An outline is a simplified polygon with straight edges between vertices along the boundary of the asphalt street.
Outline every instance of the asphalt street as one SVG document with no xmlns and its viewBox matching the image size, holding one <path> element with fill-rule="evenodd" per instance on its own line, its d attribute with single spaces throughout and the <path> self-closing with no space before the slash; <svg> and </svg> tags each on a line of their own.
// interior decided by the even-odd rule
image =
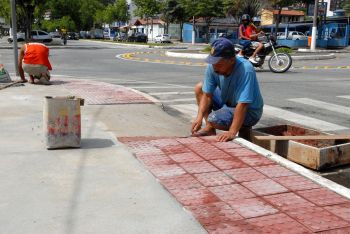
<svg viewBox="0 0 350 234">
<path fill-rule="evenodd" d="M 163 49 L 136 48 L 79 40 L 81 41 L 68 41 L 68 47 L 54 48 L 50 50 L 50 57 L 53 67 L 53 77 L 64 75 L 102 81 L 125 86 L 147 93 L 159 100 L 170 114 L 177 116 L 190 124 L 190 120 L 195 116 L 195 101 L 193 93 L 193 86 L 203 78 L 205 66 L 202 61 L 195 59 L 181 59 L 165 57 Z M 325 60 L 294 61 L 292 69 L 285 74 L 276 74 L 269 71 L 266 64 L 263 70 L 258 69 L 257 74 L 265 104 L 264 115 L 258 126 L 262 127 L 280 124 L 293 123 L 333 133 L 350 133 L 350 84 L 349 69 L 345 67 L 350 65 L 350 54 L 340 53 L 335 59 Z M 10 72 L 14 73 L 13 58 L 13 51 L 9 49 L 0 49 L 0 60 Z M 121 55 L 134 52 L 139 59 L 125 59 Z M 0 46 L 6 43 L 3 38 Z"/>
</svg>

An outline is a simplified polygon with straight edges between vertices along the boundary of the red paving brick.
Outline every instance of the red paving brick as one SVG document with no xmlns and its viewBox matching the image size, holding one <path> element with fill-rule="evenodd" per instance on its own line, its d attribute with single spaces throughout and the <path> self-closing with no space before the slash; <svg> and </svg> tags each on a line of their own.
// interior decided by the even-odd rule
<svg viewBox="0 0 350 234">
<path fill-rule="evenodd" d="M 174 164 L 169 164 L 171 165 L 154 165 L 148 166 L 149 169 L 156 177 L 161 178 L 172 177 L 174 176 L 186 174 L 186 172 L 180 167 Z"/>
<path fill-rule="evenodd" d="M 324 234 L 349 234 L 350 232 L 350 227 L 346 227 L 348 228 L 343 228 L 331 230 L 319 232 L 317 233 Z"/>
<path fill-rule="evenodd" d="M 184 145 L 180 144 L 178 145 L 171 145 L 163 147 L 160 147 L 160 148 L 164 153 L 169 155 L 172 154 L 178 154 L 191 152 L 190 149 L 186 148 Z"/>
<path fill-rule="evenodd" d="M 259 198 L 250 198 L 248 199 L 240 199 L 232 201 L 228 201 L 227 203 L 236 211 L 242 216 L 245 218 L 251 218 L 256 217 L 273 214 L 274 214 L 280 211 L 276 209 Z"/>
<path fill-rule="evenodd" d="M 237 220 L 239 221 L 225 222 L 224 222 L 216 224 L 204 226 L 208 232 L 208 233 L 213 234 L 261 234 L 261 229 L 253 224 L 250 223 L 245 220 Z"/>
<path fill-rule="evenodd" d="M 184 206 L 193 214 L 209 233 L 277 233 L 308 233 L 315 232 L 331 234 L 341 234 L 350 233 L 350 201 L 318 185 L 305 177 L 300 176 L 264 157 L 233 142 L 217 142 L 215 137 L 189 138 L 168 138 L 136 137 L 134 142 L 132 138 L 121 138 L 120 142 L 124 142 L 157 178 L 164 187 Z"/>
<path fill-rule="evenodd" d="M 248 167 L 249 166 L 238 159 L 234 158 L 229 158 L 227 159 L 222 159 L 210 160 L 211 163 L 215 166 L 221 170 L 224 170 L 238 168 Z"/>
<path fill-rule="evenodd" d="M 290 216 L 295 219 L 299 222 L 313 231 L 316 232 L 346 227 L 350 226 L 350 223 L 338 217 L 324 209 L 320 207 L 316 207 L 313 206 L 302 209 L 297 209 L 290 211 L 285 212 Z"/>
<path fill-rule="evenodd" d="M 178 190 L 170 190 L 170 191 L 174 196 L 182 205 L 186 206 L 201 205 L 215 202 L 219 202 L 219 199 L 212 193 L 207 189 L 205 188 L 200 188 L 196 189 Z"/>
<path fill-rule="evenodd" d="M 278 165 L 269 165 L 267 166 L 255 167 L 255 169 L 262 173 L 270 178 L 281 177 L 297 175 L 294 172 L 290 171 L 290 170 Z"/>
<path fill-rule="evenodd" d="M 142 95 L 128 88 L 121 86 L 107 83 L 88 80 L 76 80 L 72 79 L 68 80 L 65 79 L 64 82 L 63 87 L 69 90 L 73 95 L 81 97 L 85 99 L 85 103 L 90 104 L 96 105 L 103 104 L 127 104 L 154 103 L 147 99 Z"/>
<path fill-rule="evenodd" d="M 315 206 L 314 204 L 308 201 L 294 193 L 284 193 L 280 194 L 277 194 L 273 195 L 265 196 L 263 198 L 275 207 L 282 211 L 286 211 L 297 210 L 301 209 L 302 210 L 308 207 Z"/>
<path fill-rule="evenodd" d="M 200 156 L 207 160 L 221 159 L 226 158 L 231 158 L 231 156 L 223 151 L 208 143 L 200 143 L 196 144 L 189 144 L 188 146 L 189 148 Z"/>
<path fill-rule="evenodd" d="M 275 164 L 274 162 L 262 156 L 258 155 L 249 155 L 251 156 L 239 157 L 238 157 L 239 159 L 250 166 L 254 167 L 259 166 L 261 166 Z"/>
<path fill-rule="evenodd" d="M 186 163 L 182 163 L 179 165 L 189 173 L 197 174 L 198 173 L 204 173 L 209 172 L 218 171 L 218 169 L 209 163 L 205 161 L 201 162 L 196 162 Z"/>
<path fill-rule="evenodd" d="M 187 144 L 191 144 L 204 143 L 202 142 L 204 141 L 199 138 L 193 137 L 190 137 L 186 138 L 176 138 L 177 141 L 181 143 L 187 145 Z"/>
<path fill-rule="evenodd" d="M 216 172 L 212 172 L 199 174 L 194 174 L 194 175 L 198 181 L 202 183 L 204 186 L 209 187 L 223 185 L 232 184 L 236 182 L 230 178 L 224 173 L 220 171 Z"/>
<path fill-rule="evenodd" d="M 216 202 L 214 203 L 210 203 L 202 205 L 190 206 L 186 206 L 185 208 L 190 211 L 199 222 L 203 225 L 208 225 L 226 222 L 229 222 L 244 219 L 237 212 L 233 210 L 230 206 L 223 202 Z"/>
<path fill-rule="evenodd" d="M 350 222 L 350 202 L 348 203 L 337 205 L 328 206 L 324 207 L 327 210 L 337 216 L 342 218 L 347 221 Z"/>
<path fill-rule="evenodd" d="M 236 199 L 250 198 L 255 197 L 255 194 L 250 191 L 244 187 L 238 184 L 232 184 L 230 185 L 226 185 L 213 187 L 209 187 L 209 190 L 213 192 L 218 198 L 225 202 L 229 201 L 238 200 Z"/>
<path fill-rule="evenodd" d="M 169 146 L 177 146 L 182 144 L 180 143 L 179 142 L 174 139 L 176 138 L 170 138 L 168 139 L 158 139 L 150 141 L 151 144 L 157 147 L 161 148 Z"/>
<path fill-rule="evenodd" d="M 252 168 L 248 167 L 250 168 L 241 168 L 228 170 L 224 170 L 224 172 L 236 181 L 241 182 L 253 181 L 255 180 L 262 179 L 266 179 L 267 177 Z"/>
<path fill-rule="evenodd" d="M 290 190 L 294 191 L 303 190 L 313 189 L 320 188 L 320 186 L 314 182 L 302 176 L 297 175 L 295 176 L 291 176 L 275 178 L 274 180 Z"/>
<path fill-rule="evenodd" d="M 138 159 L 144 163 L 144 164 L 149 166 L 152 165 L 160 165 L 169 164 L 173 164 L 176 162 L 174 161 L 165 155 L 159 154 L 160 155 L 155 154 L 153 155 L 136 155 Z"/>
<path fill-rule="evenodd" d="M 250 150 L 242 147 L 240 148 L 223 148 L 224 151 L 235 157 L 240 157 L 247 156 L 258 155 L 257 153 L 251 150 Z"/>
<path fill-rule="evenodd" d="M 191 152 L 185 152 L 187 153 L 171 154 L 168 155 L 170 158 L 178 163 L 198 162 L 204 161 L 205 160 L 196 154 Z"/>
<path fill-rule="evenodd" d="M 259 179 L 261 180 L 257 180 L 248 182 L 244 182 L 241 184 L 255 193 L 260 196 L 272 194 L 274 194 L 286 192 L 289 190 L 274 181 L 270 179 Z"/>
<path fill-rule="evenodd" d="M 184 175 L 175 176 L 166 178 L 160 179 L 160 182 L 169 190 L 184 190 L 196 188 L 203 188 L 202 184 L 196 180 L 193 176 L 188 174 L 184 174 Z"/>
<path fill-rule="evenodd" d="M 285 214 L 276 214 L 272 215 L 255 218 L 249 219 L 246 221 L 250 223 L 254 225 L 260 229 L 260 233 L 272 234 L 291 233 L 289 234 L 296 233 L 294 234 L 311 233 L 306 228 Z"/>
<path fill-rule="evenodd" d="M 323 206 L 339 204 L 348 202 L 350 200 L 348 200 L 341 196 L 329 190 L 324 188 L 319 188 L 321 189 L 316 189 L 301 191 L 297 191 L 298 194 L 308 200 L 319 206 Z"/>
<path fill-rule="evenodd" d="M 220 149 L 236 149 L 240 148 L 240 150 L 244 149 L 241 145 L 234 143 L 231 141 L 229 142 L 212 142 L 212 146 L 213 145 L 219 148 Z"/>
</svg>

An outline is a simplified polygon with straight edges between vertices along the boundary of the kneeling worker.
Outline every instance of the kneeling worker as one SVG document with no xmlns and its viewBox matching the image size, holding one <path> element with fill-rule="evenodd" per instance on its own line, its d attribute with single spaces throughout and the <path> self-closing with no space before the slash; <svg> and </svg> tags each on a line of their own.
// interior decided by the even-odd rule
<svg viewBox="0 0 350 234">
<path fill-rule="evenodd" d="M 49 56 L 49 48 L 43 44 L 39 43 L 27 43 L 22 46 L 20 52 L 18 69 L 22 82 L 27 82 L 24 72 L 28 73 L 30 77 L 30 83 L 35 83 L 35 79 L 39 79 L 39 82 L 46 85 L 50 84 L 50 75 L 49 70 L 52 70 L 52 68 L 48 58 Z"/>
<path fill-rule="evenodd" d="M 193 121 L 191 131 L 193 136 L 216 135 L 216 129 L 227 131 L 217 136 L 217 141 L 228 141 L 234 139 L 236 135 L 242 127 L 250 128 L 256 124 L 261 118 L 263 111 L 263 100 L 260 91 L 255 71 L 251 63 L 243 58 L 235 56 L 234 47 L 233 43 L 229 40 L 225 38 L 220 38 L 212 43 L 212 48 L 210 54 L 206 59 L 208 65 L 206 69 L 204 81 L 197 84 L 195 88 L 195 93 L 198 105 L 198 113 L 196 119 Z M 201 130 L 203 118 L 206 122 L 206 126 Z"/>
</svg>

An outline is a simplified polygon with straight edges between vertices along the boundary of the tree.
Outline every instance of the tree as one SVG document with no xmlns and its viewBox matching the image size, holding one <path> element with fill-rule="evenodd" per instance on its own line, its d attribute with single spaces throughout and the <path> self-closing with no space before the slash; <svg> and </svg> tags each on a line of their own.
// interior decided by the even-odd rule
<svg viewBox="0 0 350 234">
<path fill-rule="evenodd" d="M 148 18 L 151 18 L 151 29 L 153 34 L 153 17 L 159 14 L 161 10 L 162 2 L 159 1 L 161 0 L 134 0 L 134 3 L 136 7 L 135 14 L 136 15 L 142 18 L 146 18 L 148 22 Z"/>
<path fill-rule="evenodd" d="M 126 0 L 118 0 L 112 4 L 106 5 L 108 6 L 104 9 L 103 9 L 96 11 L 94 18 L 95 18 L 95 22 L 101 24 L 106 23 L 110 24 L 116 21 L 121 22 L 119 21 L 125 22 L 129 20 L 130 16 L 128 10 L 128 6 Z"/>
<path fill-rule="evenodd" d="M 223 0 L 186 0 L 186 8 L 189 14 L 193 16 L 198 19 L 198 18 L 202 18 L 204 20 L 205 24 L 205 29 L 206 41 L 208 44 L 209 40 L 209 29 L 212 22 L 215 18 L 222 17 L 224 16 L 224 7 Z"/>
<path fill-rule="evenodd" d="M 349 17 L 350 15 L 350 0 L 345 0 L 342 5 L 342 7 L 346 12 L 348 15 Z"/>
<path fill-rule="evenodd" d="M 180 32 L 182 32 L 183 28 L 184 22 L 186 22 L 188 20 L 189 16 L 186 12 L 184 4 L 179 0 L 169 0 L 165 3 L 165 7 L 163 9 L 163 16 L 165 20 L 167 23 L 167 34 L 168 32 L 168 26 L 169 22 L 174 23 L 179 23 L 180 27 Z M 182 41 L 183 40 L 182 35 L 182 33 L 180 35 L 180 41 Z"/>
</svg>

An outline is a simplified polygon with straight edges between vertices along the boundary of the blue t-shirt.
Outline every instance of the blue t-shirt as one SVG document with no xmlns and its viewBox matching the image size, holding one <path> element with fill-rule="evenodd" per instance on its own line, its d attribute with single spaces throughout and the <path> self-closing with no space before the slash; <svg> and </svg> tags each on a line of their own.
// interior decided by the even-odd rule
<svg viewBox="0 0 350 234">
<path fill-rule="evenodd" d="M 256 77 L 256 73 L 253 67 L 250 62 L 245 59 L 240 57 L 236 57 L 236 63 L 232 73 L 227 77 L 225 77 L 216 73 L 213 68 L 214 65 L 208 64 L 205 75 L 204 83 L 202 89 L 204 93 L 208 93 L 213 94 L 216 88 L 219 88 L 221 91 L 221 98 L 223 103 L 230 107 L 236 107 L 237 103 L 249 103 L 248 108 L 248 113 L 252 115 L 257 118 L 261 118 L 264 103 L 261 95 L 258 82 Z"/>
</svg>

